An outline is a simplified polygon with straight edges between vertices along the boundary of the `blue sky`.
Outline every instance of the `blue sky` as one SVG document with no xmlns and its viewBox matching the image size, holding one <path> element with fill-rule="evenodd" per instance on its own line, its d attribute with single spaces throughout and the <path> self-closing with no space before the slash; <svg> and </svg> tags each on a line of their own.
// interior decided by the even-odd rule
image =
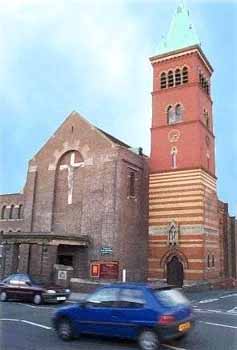
<svg viewBox="0 0 237 350">
<path fill-rule="evenodd" d="M 1 121 L 0 144 L 0 193 L 12 193 L 22 191 L 26 178 L 28 162 L 71 111 L 76 110 L 94 124 L 135 147 L 142 146 L 146 154 L 150 153 L 150 140 L 152 71 L 148 58 L 156 54 L 160 38 L 167 32 L 171 19 L 179 1 L 136 0 L 0 0 L 0 111 Z M 237 1 L 208 1 L 202 0 L 190 1 L 186 0 L 194 24 L 202 44 L 202 48 L 215 70 L 212 81 L 212 91 L 216 140 L 216 158 L 219 199 L 230 203 L 230 213 L 236 216 L 237 202 L 237 165 L 237 71 L 236 67 L 237 57 Z"/>
</svg>

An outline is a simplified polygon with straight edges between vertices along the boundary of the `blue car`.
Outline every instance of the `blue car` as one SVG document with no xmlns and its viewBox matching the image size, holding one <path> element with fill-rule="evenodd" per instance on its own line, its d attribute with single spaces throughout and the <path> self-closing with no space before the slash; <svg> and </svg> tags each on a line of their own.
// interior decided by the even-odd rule
<svg viewBox="0 0 237 350">
<path fill-rule="evenodd" d="M 187 334 L 193 326 L 194 321 L 191 307 L 189 302 L 183 294 L 177 289 L 171 287 L 154 284 L 120 283 L 115 283 L 98 289 L 84 300 L 78 304 L 58 309 L 55 313 L 53 319 L 54 327 L 59 337 L 64 340 L 69 340 L 82 334 L 90 334 L 131 339 L 135 339 L 142 350 L 157 350 L 162 342 L 172 339 L 181 337 Z"/>
</svg>

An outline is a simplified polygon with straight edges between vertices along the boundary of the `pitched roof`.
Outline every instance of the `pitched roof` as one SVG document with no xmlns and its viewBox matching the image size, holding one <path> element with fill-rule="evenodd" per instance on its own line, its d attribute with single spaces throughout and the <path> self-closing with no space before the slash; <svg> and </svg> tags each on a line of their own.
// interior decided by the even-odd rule
<svg viewBox="0 0 237 350">
<path fill-rule="evenodd" d="M 169 52 L 178 50 L 186 48 L 191 46 L 198 45 L 200 46 L 201 44 L 193 24 L 192 23 L 189 15 L 189 11 L 186 7 L 183 0 L 180 4 L 176 10 L 169 29 L 167 36 L 162 39 L 159 46 L 158 51 L 158 55 L 164 54 Z"/>
<path fill-rule="evenodd" d="M 131 146 L 127 145 L 127 144 L 111 135 L 99 128 L 95 128 L 101 132 L 108 138 L 113 142 L 119 145 L 127 148 L 131 148 Z"/>
</svg>

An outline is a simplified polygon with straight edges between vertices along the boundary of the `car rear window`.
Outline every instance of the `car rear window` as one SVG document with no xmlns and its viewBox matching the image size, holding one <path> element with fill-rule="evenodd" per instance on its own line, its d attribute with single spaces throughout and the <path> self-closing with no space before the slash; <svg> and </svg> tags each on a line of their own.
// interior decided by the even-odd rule
<svg viewBox="0 0 237 350">
<path fill-rule="evenodd" d="M 189 301 L 179 290 L 175 289 L 166 289 L 164 290 L 154 290 L 154 293 L 156 297 L 162 305 L 170 307 L 173 306 L 183 305 L 187 305 L 191 303 Z"/>
</svg>

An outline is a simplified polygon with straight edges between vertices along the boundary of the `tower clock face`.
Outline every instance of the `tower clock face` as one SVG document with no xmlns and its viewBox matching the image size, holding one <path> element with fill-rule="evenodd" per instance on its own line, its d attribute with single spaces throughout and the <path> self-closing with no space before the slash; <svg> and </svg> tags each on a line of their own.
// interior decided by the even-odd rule
<svg viewBox="0 0 237 350">
<path fill-rule="evenodd" d="M 175 129 L 170 131 L 169 130 L 168 137 L 169 142 L 177 142 L 179 140 L 180 136 L 180 131 Z"/>
</svg>

